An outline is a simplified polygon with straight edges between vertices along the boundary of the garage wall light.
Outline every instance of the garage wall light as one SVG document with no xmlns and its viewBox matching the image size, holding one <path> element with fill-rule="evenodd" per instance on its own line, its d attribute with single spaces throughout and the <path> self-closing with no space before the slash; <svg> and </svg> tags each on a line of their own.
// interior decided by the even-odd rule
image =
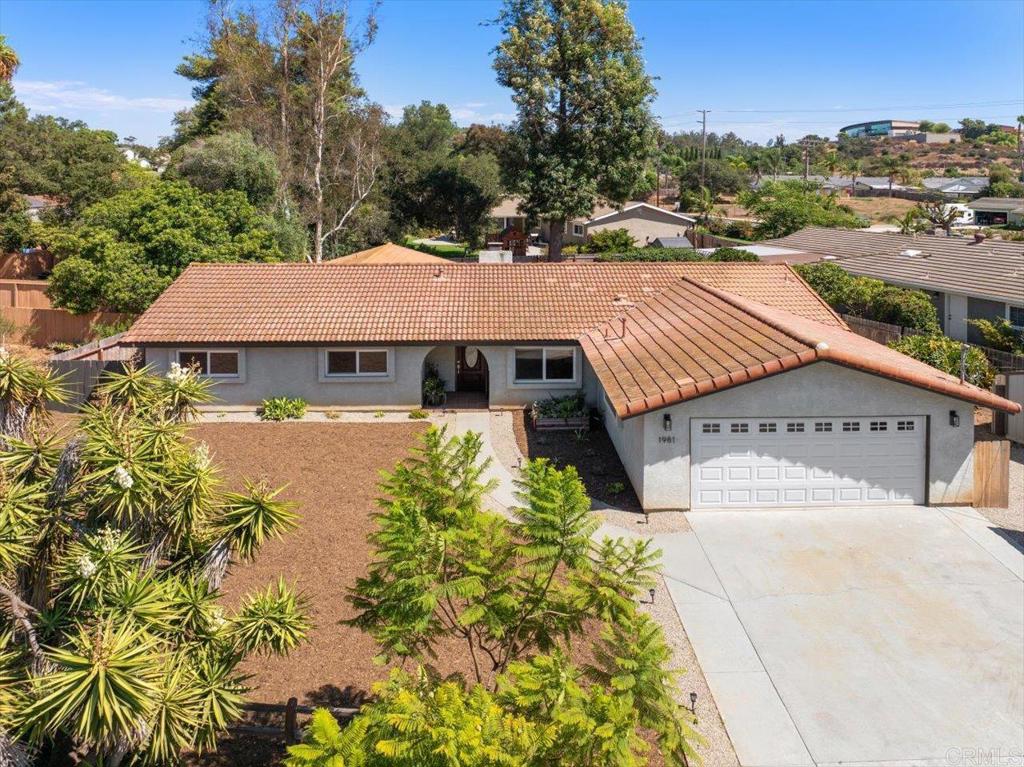
<svg viewBox="0 0 1024 767">
<path fill-rule="evenodd" d="M 667 413 L 663 415 L 663 429 L 666 431 L 672 431 L 672 419 L 670 414 Z"/>
<path fill-rule="evenodd" d="M 950 426 L 955 427 L 959 427 L 960 423 L 960 418 L 959 413 L 955 410 L 949 410 L 949 422 Z"/>
</svg>

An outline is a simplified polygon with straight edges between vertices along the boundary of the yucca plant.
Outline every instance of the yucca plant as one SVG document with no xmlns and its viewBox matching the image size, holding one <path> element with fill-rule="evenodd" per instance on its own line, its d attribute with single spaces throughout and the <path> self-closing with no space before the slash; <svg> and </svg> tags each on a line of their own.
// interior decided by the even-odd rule
<svg viewBox="0 0 1024 767">
<path fill-rule="evenodd" d="M 276 488 L 249 482 L 247 493 L 224 493 L 219 474 L 204 446 L 189 439 L 185 422 L 207 389 L 185 380 L 155 379 L 146 369 L 131 369 L 104 382 L 95 403 L 83 408 L 77 433 L 62 439 L 45 433 L 45 373 L 32 373 L 28 362 L 7 358 L 4 407 L 28 405 L 29 432 L 7 433 L 0 449 L 0 765 L 20 764 L 34 748 L 59 760 L 71 748 L 76 760 L 111 767 L 127 762 L 156 765 L 173 764 L 181 751 L 213 749 L 219 734 L 240 715 L 247 685 L 237 665 L 251 653 L 286 653 L 305 639 L 310 627 L 303 598 L 282 581 L 245 599 L 234 614 L 220 607 L 218 585 L 231 561 L 255 559 L 263 542 L 295 526 L 295 514 Z M 216 580 L 207 576 L 211 557 L 220 563 Z"/>
</svg>

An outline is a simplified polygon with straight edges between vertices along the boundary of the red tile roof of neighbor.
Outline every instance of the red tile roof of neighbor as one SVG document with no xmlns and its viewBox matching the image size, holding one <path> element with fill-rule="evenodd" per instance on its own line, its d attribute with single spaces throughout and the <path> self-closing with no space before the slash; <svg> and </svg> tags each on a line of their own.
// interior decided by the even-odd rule
<svg viewBox="0 0 1024 767">
<path fill-rule="evenodd" d="M 621 417 L 629 417 L 820 361 L 831 362 L 984 406 L 1019 413 L 1020 406 L 834 324 L 827 324 L 685 279 L 644 303 L 582 335 L 580 342 L 615 411 Z"/>
<path fill-rule="evenodd" d="M 842 326 L 842 321 L 788 266 L 753 263 L 697 264 L 681 263 L 353 265 L 342 268 L 325 264 L 192 264 L 130 328 L 128 342 L 140 344 L 206 343 L 352 343 L 500 342 L 536 340 L 576 340 L 581 333 L 662 291 L 686 276 L 749 298 L 777 304 L 821 322 Z"/>
<path fill-rule="evenodd" d="M 335 265 L 375 264 L 442 264 L 449 263 L 446 259 L 392 243 L 388 242 L 381 245 L 330 260 L 324 263 Z"/>
</svg>

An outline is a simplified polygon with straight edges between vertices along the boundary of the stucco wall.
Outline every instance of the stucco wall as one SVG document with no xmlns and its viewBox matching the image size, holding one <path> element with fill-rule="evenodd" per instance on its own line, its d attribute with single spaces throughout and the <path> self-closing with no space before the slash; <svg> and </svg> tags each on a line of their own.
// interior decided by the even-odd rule
<svg viewBox="0 0 1024 767">
<path fill-rule="evenodd" d="M 682 237 L 691 224 L 687 221 L 676 217 L 667 211 L 653 210 L 649 208 L 639 208 L 627 211 L 621 211 L 610 215 L 599 222 L 588 226 L 586 230 L 588 237 L 598 232 L 606 230 L 623 229 L 628 231 L 637 245 L 643 246 L 660 237 Z"/>
<path fill-rule="evenodd" d="M 970 503 L 973 491 L 973 407 L 965 402 L 828 363 L 819 363 L 624 421 L 642 423 L 639 446 L 624 433 L 616 439 L 614 422 L 607 427 L 645 509 L 676 509 L 689 507 L 690 483 L 690 418 L 765 417 L 903 415 L 930 415 L 929 500 L 931 504 Z M 661 443 L 658 438 L 668 436 L 662 427 L 664 413 L 672 414 L 674 444 Z M 631 467 L 641 453 L 644 469 L 641 484 L 636 479 L 637 469 Z M 960 417 L 960 427 L 949 425 L 949 410 L 956 410 Z"/>
<path fill-rule="evenodd" d="M 644 499 L 644 419 L 640 417 L 624 420 L 618 418 L 602 394 L 600 406 L 604 416 L 605 429 L 619 456 L 625 471 L 643 507 L 647 508 Z"/>
<path fill-rule="evenodd" d="M 455 346 L 388 346 L 391 373 L 387 378 L 353 379 L 326 379 L 323 374 L 322 347 L 307 346 L 251 347 L 239 348 L 239 379 L 218 379 L 215 391 L 218 401 L 216 407 L 257 406 L 266 398 L 282 395 L 304 398 L 311 406 L 416 408 L 421 404 L 421 385 L 424 361 L 434 361 L 451 391 L 455 388 Z M 576 355 L 576 380 L 566 384 L 536 383 L 516 383 L 513 379 L 515 346 L 479 346 L 480 351 L 488 363 L 490 404 L 494 406 L 527 405 L 538 399 L 568 394 L 586 388 L 592 401 L 596 402 L 596 381 L 578 346 L 574 347 Z M 161 375 L 176 358 L 177 349 L 149 347 L 146 351 L 146 360 Z"/>
</svg>

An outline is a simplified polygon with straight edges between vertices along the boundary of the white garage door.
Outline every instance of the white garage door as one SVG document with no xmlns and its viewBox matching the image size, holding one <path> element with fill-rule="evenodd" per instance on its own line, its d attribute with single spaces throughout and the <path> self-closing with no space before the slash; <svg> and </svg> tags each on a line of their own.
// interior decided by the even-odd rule
<svg viewBox="0 0 1024 767">
<path fill-rule="evenodd" d="M 885 417 L 740 419 L 692 419 L 691 424 L 691 508 L 892 504 L 919 504 L 925 501 L 925 420 L 923 416 Z"/>
</svg>

